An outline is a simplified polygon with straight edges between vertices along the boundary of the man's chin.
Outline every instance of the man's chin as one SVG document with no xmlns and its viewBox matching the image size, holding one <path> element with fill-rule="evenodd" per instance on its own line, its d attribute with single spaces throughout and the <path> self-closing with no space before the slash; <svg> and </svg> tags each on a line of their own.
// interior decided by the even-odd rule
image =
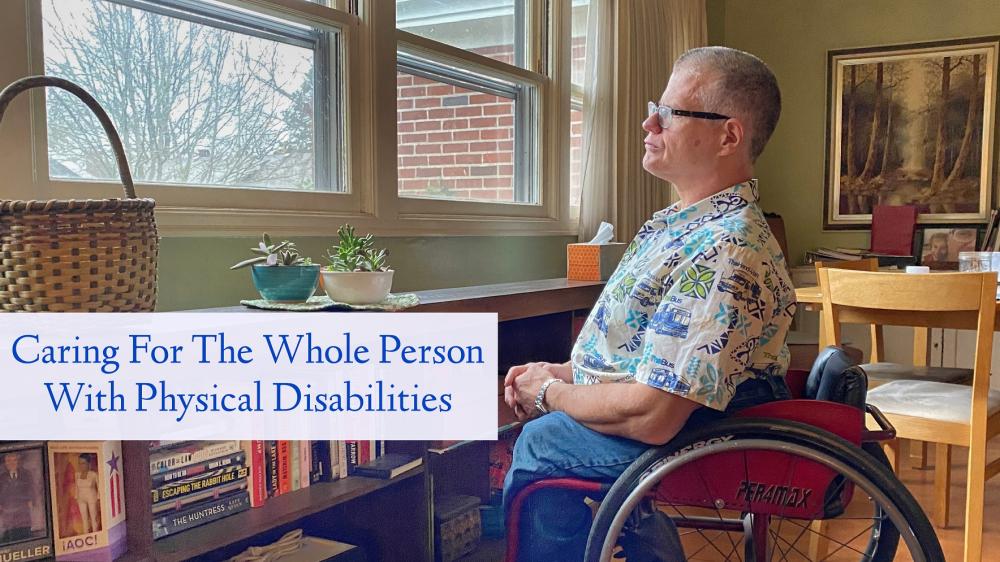
<svg viewBox="0 0 1000 562">
<path fill-rule="evenodd" d="M 645 171 L 661 179 L 665 179 L 666 170 L 663 169 L 662 163 L 658 160 L 651 158 L 648 152 L 642 161 L 642 166 Z"/>
</svg>

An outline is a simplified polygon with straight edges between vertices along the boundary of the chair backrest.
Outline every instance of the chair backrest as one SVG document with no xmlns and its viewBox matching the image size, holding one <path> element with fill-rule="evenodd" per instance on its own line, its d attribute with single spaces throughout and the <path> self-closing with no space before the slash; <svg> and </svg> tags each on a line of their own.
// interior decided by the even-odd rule
<svg viewBox="0 0 1000 562">
<path fill-rule="evenodd" d="M 982 395 L 984 405 L 989 388 L 989 378 L 996 310 L 997 272 L 914 274 L 850 271 L 823 267 L 818 275 L 823 298 L 822 320 L 829 341 L 834 345 L 841 345 L 841 322 L 969 329 L 975 329 L 977 333 L 974 366 L 974 396 Z"/>
<path fill-rule="evenodd" d="M 831 268 L 856 271 L 878 271 L 878 262 L 877 258 L 866 258 L 858 260 L 832 261 L 820 261 L 814 262 L 815 269 L 818 280 L 820 270 L 824 268 Z M 870 356 L 869 361 L 872 363 L 878 363 L 884 359 L 884 337 L 882 327 L 873 323 L 870 327 Z"/>
<path fill-rule="evenodd" d="M 878 263 L 877 258 L 867 258 L 858 260 L 832 261 L 818 261 L 814 262 L 815 269 L 818 275 L 819 270 L 823 268 L 832 268 L 859 271 L 878 271 Z"/>
</svg>

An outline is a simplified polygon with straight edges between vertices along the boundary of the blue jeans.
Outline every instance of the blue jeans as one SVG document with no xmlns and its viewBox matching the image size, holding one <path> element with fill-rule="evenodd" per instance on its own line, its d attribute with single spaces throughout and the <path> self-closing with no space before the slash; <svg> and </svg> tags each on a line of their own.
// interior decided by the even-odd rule
<svg viewBox="0 0 1000 562">
<path fill-rule="evenodd" d="M 637 457 L 650 448 L 647 444 L 632 440 L 603 434 L 586 427 L 561 412 L 555 412 L 534 420 L 525 425 L 515 445 L 512 465 L 506 476 L 504 486 L 504 514 L 509 514 L 510 502 L 519 491 L 530 483 L 547 478 L 570 477 L 613 483 Z M 582 561 L 591 523 L 591 512 L 580 492 L 555 489 L 543 489 L 532 494 L 525 503 L 521 515 L 519 561 L 578 562 Z M 752 405 L 790 397 L 783 377 L 762 377 L 748 380 L 741 384 L 725 413 L 703 408 L 696 410 L 685 424 L 685 428 L 697 427 Z"/>
</svg>

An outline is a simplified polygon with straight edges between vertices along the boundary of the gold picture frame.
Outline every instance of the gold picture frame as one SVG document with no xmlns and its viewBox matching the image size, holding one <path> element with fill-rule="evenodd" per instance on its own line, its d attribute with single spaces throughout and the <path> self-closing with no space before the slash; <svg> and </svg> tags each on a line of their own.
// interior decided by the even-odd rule
<svg viewBox="0 0 1000 562">
<path fill-rule="evenodd" d="M 869 229 L 875 205 L 917 205 L 919 224 L 974 224 L 988 221 L 992 202 L 997 65 L 1000 36 L 925 43 L 828 51 L 827 140 L 824 229 Z"/>
</svg>

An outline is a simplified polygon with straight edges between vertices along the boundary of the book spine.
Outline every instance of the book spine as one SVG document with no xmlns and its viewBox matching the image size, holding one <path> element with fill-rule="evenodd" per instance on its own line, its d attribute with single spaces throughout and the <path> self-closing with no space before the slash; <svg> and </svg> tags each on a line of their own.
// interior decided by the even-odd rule
<svg viewBox="0 0 1000 562">
<path fill-rule="evenodd" d="M 248 477 L 249 483 L 250 497 L 251 507 L 259 507 L 265 503 L 267 496 L 267 492 L 265 478 L 266 467 L 265 458 L 265 448 L 264 441 L 260 440 L 253 440 L 249 442 L 250 450 L 248 457 L 250 472 Z"/>
<path fill-rule="evenodd" d="M 314 483 L 328 481 L 332 480 L 332 472 L 333 466 L 331 460 L 331 442 L 324 440 L 322 441 L 312 441 L 310 455 L 311 464 L 310 475 L 310 482 Z"/>
<path fill-rule="evenodd" d="M 341 464 L 340 462 L 341 456 L 340 452 L 339 441 L 334 440 L 329 442 L 330 454 L 330 479 L 335 480 L 340 478 L 340 468 Z"/>
<path fill-rule="evenodd" d="M 157 440 L 155 441 L 149 441 L 150 452 L 153 453 L 158 452 L 163 449 L 194 443 L 192 441 L 174 440 Z"/>
<path fill-rule="evenodd" d="M 204 462 L 216 458 L 232 454 L 240 450 L 239 441 L 226 441 L 216 443 L 212 442 L 200 447 L 193 447 L 175 451 L 165 450 L 150 457 L 150 473 L 155 474 L 172 470 L 190 464 Z"/>
<path fill-rule="evenodd" d="M 338 473 L 340 478 L 346 478 L 348 475 L 348 466 L 347 441 L 342 440 L 337 442 L 338 446 L 339 468 Z"/>
<path fill-rule="evenodd" d="M 152 476 L 151 486 L 154 488 L 160 487 L 168 483 L 228 466 L 243 464 L 246 462 L 246 455 L 243 451 L 224 457 L 217 458 L 206 462 L 187 466 L 170 471 L 157 474 Z"/>
<path fill-rule="evenodd" d="M 224 496 L 228 496 L 235 492 L 248 490 L 246 478 L 211 489 L 198 492 L 181 499 L 174 499 L 151 506 L 154 515 L 160 515 L 184 510 L 194 505 Z"/>
<path fill-rule="evenodd" d="M 249 494 L 245 490 L 233 495 L 200 503 L 180 512 L 154 518 L 153 523 L 153 539 L 158 539 L 204 524 L 208 523 L 245 510 L 249 508 Z"/>
<path fill-rule="evenodd" d="M 391 469 L 385 468 L 376 468 L 360 466 L 355 469 L 355 475 L 369 478 L 390 479 L 392 475 L 391 473 Z"/>
<path fill-rule="evenodd" d="M 174 501 L 193 494 L 235 482 L 241 479 L 245 479 L 249 473 L 249 469 L 244 466 L 231 466 L 219 470 L 213 471 L 193 480 L 166 485 L 151 490 L 152 504 L 156 504 Z"/>
<path fill-rule="evenodd" d="M 311 458 L 311 441 L 307 440 L 303 440 L 299 442 L 300 464 L 300 470 L 299 487 L 300 489 L 308 487 L 310 484 L 310 473 L 312 465 Z"/>
<path fill-rule="evenodd" d="M 359 447 L 358 464 L 365 464 L 373 460 L 372 456 L 371 443 L 370 441 L 359 441 Z"/>
<path fill-rule="evenodd" d="M 268 497 L 276 497 L 278 494 L 278 442 L 274 440 L 267 441 L 266 453 L 267 475 L 267 493 Z"/>
<path fill-rule="evenodd" d="M 296 440 L 289 441 L 290 461 L 290 473 L 289 477 L 290 481 L 290 491 L 297 491 L 301 486 L 300 474 L 301 472 L 301 458 L 300 441 Z"/>
<path fill-rule="evenodd" d="M 291 492 L 291 457 L 290 444 L 288 440 L 278 440 L 278 490 L 276 495 L 282 495 Z"/>
<path fill-rule="evenodd" d="M 354 474 L 356 467 L 360 464 L 360 445 L 358 441 L 354 440 L 345 441 L 346 449 L 346 476 L 350 476 Z"/>
</svg>

